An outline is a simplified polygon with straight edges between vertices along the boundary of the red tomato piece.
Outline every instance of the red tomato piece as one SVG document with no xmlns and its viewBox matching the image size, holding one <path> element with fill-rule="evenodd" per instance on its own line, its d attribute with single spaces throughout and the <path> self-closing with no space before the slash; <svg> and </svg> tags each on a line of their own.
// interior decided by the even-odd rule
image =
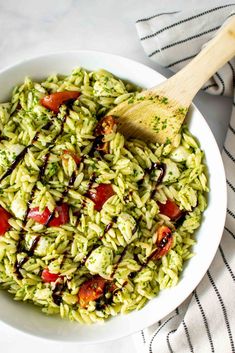
<svg viewBox="0 0 235 353">
<path fill-rule="evenodd" d="M 51 213 L 47 207 L 45 209 L 43 212 L 39 212 L 39 207 L 31 208 L 28 214 L 28 218 L 30 218 L 34 220 L 36 222 L 44 225 L 47 224 L 48 221 L 51 215 Z"/>
<path fill-rule="evenodd" d="M 58 113 L 61 105 L 71 100 L 75 100 L 80 96 L 80 92 L 74 91 L 65 91 L 63 92 L 56 92 L 51 94 L 44 97 L 40 100 L 40 104 L 46 108 L 56 113 Z"/>
<path fill-rule="evenodd" d="M 34 208 L 29 211 L 28 218 L 32 219 L 36 222 L 45 225 L 48 223 L 49 228 L 50 227 L 57 227 L 64 224 L 68 223 L 69 219 L 69 209 L 68 204 L 64 203 L 55 207 L 54 214 L 55 214 L 49 222 L 49 220 L 51 216 L 51 213 L 47 207 L 45 209 L 43 212 L 39 212 L 39 208 L 38 207 Z"/>
<path fill-rule="evenodd" d="M 81 306 L 81 307 L 85 308 L 89 303 L 91 301 L 97 300 L 99 298 L 103 295 L 105 289 L 106 281 L 105 279 L 98 275 L 95 275 L 95 276 L 88 280 L 83 283 L 80 288 L 78 294 L 78 299 Z"/>
<path fill-rule="evenodd" d="M 44 269 L 42 272 L 41 277 L 43 282 L 48 283 L 55 282 L 60 276 L 57 274 L 50 273 L 48 269 Z"/>
<path fill-rule="evenodd" d="M 161 214 L 168 216 L 172 221 L 175 221 L 179 219 L 183 213 L 182 212 L 177 204 L 173 201 L 169 199 L 168 198 L 165 204 L 159 203 L 158 202 L 159 209 Z"/>
<path fill-rule="evenodd" d="M 95 130 L 95 135 L 97 136 L 101 135 L 105 135 L 109 134 L 113 131 L 116 124 L 116 122 L 112 115 L 108 116 L 106 116 L 101 119 L 98 123 Z"/>
<path fill-rule="evenodd" d="M 117 125 L 115 119 L 110 115 L 111 116 L 106 116 L 101 119 L 98 123 L 95 130 L 95 135 L 98 136 L 103 136 L 109 134 L 113 132 L 115 126 Z M 107 153 L 109 152 L 109 142 L 105 142 L 103 138 L 101 138 L 101 139 L 97 144 L 96 149 L 106 154 Z"/>
<path fill-rule="evenodd" d="M 4 235 L 10 228 L 10 224 L 9 224 L 8 220 L 12 217 L 11 214 L 2 207 L 0 205 L 0 236 Z"/>
<path fill-rule="evenodd" d="M 171 247 L 172 247 L 173 241 L 172 233 L 170 228 L 166 226 L 163 225 L 159 227 L 157 231 L 157 246 L 158 248 L 153 257 L 155 259 L 159 259 L 163 256 L 167 254 Z"/>
<path fill-rule="evenodd" d="M 69 219 L 69 208 L 68 204 L 64 203 L 55 208 L 55 214 L 49 223 L 49 227 L 58 227 L 67 223 L 68 223 Z"/>
<path fill-rule="evenodd" d="M 102 208 L 104 204 L 109 198 L 115 194 L 115 192 L 114 192 L 111 184 L 100 184 L 97 188 L 88 192 L 88 196 L 95 204 L 94 208 L 96 209 L 94 210 L 100 211 Z"/>
<path fill-rule="evenodd" d="M 81 161 L 81 159 L 73 152 L 69 150 L 65 150 L 63 151 L 62 160 L 63 158 L 66 162 L 68 160 L 64 158 L 64 154 L 65 156 L 66 154 L 71 156 L 74 160 L 77 166 L 78 165 L 79 165 Z"/>
</svg>

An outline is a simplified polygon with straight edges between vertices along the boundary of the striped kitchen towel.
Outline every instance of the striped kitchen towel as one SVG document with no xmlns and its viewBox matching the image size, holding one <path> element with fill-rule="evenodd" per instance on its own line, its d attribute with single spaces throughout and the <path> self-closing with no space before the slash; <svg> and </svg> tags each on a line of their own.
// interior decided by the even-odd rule
<svg viewBox="0 0 235 353">
<path fill-rule="evenodd" d="M 233 95 L 233 110 L 222 154 L 226 172 L 228 196 L 228 203 L 226 223 L 221 243 L 212 264 L 201 282 L 191 295 L 183 304 L 161 321 L 133 336 L 137 351 L 153 353 L 184 353 L 188 352 L 201 353 L 215 352 L 222 353 L 235 353 L 235 211 L 235 90 L 235 58 L 217 72 L 203 87 L 206 92 L 219 95 Z M 235 13 L 235 4 L 220 5 L 203 9 L 195 9 L 190 11 L 168 12 L 161 12 L 147 18 L 139 19 L 136 24 L 139 36 L 144 49 L 148 56 L 159 64 L 177 72 L 192 59 L 211 38 L 223 24 L 227 18 Z"/>
</svg>

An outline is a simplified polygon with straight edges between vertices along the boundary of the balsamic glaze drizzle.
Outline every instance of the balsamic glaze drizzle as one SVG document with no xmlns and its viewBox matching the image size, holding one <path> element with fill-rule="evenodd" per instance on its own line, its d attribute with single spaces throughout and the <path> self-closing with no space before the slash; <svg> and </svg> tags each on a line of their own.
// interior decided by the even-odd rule
<svg viewBox="0 0 235 353">
<path fill-rule="evenodd" d="M 31 145 L 26 146 L 20 153 L 16 158 L 9 168 L 6 171 L 0 178 L 0 182 L 12 173 L 13 171 L 24 157 L 26 154 L 28 150 L 32 145 L 33 147 L 33 144 L 29 144 Z"/>
<path fill-rule="evenodd" d="M 88 189 L 85 195 L 87 196 L 88 195 L 90 190 L 92 186 L 95 181 L 96 177 L 95 173 L 93 173 L 90 178 L 89 181 L 88 185 Z"/>
<path fill-rule="evenodd" d="M 111 222 L 107 224 L 104 230 L 104 234 L 108 232 L 113 226 L 113 222 Z"/>
<path fill-rule="evenodd" d="M 15 272 L 17 275 L 18 279 L 22 279 L 23 277 L 20 271 L 20 270 L 24 264 L 28 261 L 29 257 L 27 256 L 25 256 L 25 257 L 20 260 L 21 261 L 16 261 L 15 266 Z"/>
<path fill-rule="evenodd" d="M 29 257 L 33 255 L 41 236 L 37 236 L 33 241 L 29 250 L 23 250 L 27 255 L 19 261 L 16 261 L 15 266 L 15 271 L 19 278 L 23 278 L 20 270 L 25 263 L 29 260 Z M 27 153 L 29 148 L 31 148 L 37 140 L 40 132 L 37 132 L 31 144 L 25 147 L 12 164 L 0 178 L 0 182 L 5 178 L 10 175 Z M 66 120 L 66 115 L 63 119 L 59 133 L 55 136 L 51 142 L 47 153 L 44 157 L 44 162 L 38 175 L 38 181 L 41 180 L 45 173 L 49 158 L 51 149 L 53 148 L 56 140 L 63 132 L 64 128 L 64 124 Z M 105 288 L 104 294 L 101 299 L 97 300 L 96 305 L 96 310 L 102 310 L 104 306 L 112 303 L 113 297 L 117 291 L 121 290 L 129 282 L 125 281 L 122 287 L 112 292 L 109 298 L 105 298 L 105 294 L 108 292 L 110 284 L 107 284 Z M 66 282 L 57 282 L 53 290 L 52 295 L 53 300 L 56 305 L 60 305 L 62 301 L 62 294 L 66 286 Z M 165 174 L 165 163 L 153 163 L 151 167 L 145 170 L 145 174 L 151 174 L 153 170 L 160 170 L 161 172 L 156 183 L 156 186 L 160 184 Z M 147 259 L 145 263 L 140 266 L 139 270 L 129 274 L 129 278 L 134 278 L 148 263 L 165 244 L 164 237 L 162 243 Z M 89 153 L 88 156 L 92 157 L 97 149 L 103 142 L 103 135 L 100 135 L 94 138 L 93 144 Z M 76 173 L 74 172 L 71 177 L 67 186 L 63 192 L 61 198 L 57 204 L 61 204 L 66 196 L 70 188 L 74 184 L 76 177 Z M 36 190 L 36 182 L 31 192 L 23 222 L 23 227 L 26 224 L 27 218 L 32 200 Z M 114 266 L 111 278 L 113 277 L 119 265 L 125 256 L 128 249 L 128 245 L 124 247 L 124 248 L 117 262 Z M 103 235 L 98 240 L 102 240 L 103 236 L 112 228 L 114 222 L 116 222 L 116 217 L 113 221 L 106 225 Z M 96 178 L 95 172 L 93 173 L 89 181 L 88 190 L 85 195 L 86 197 Z M 97 246 L 96 244 L 83 259 L 79 267 L 83 265 L 91 253 Z M 131 233 L 134 235 L 138 229 L 138 222 Z M 52 122 L 49 122 L 42 128 L 47 129 L 52 125 Z M 53 211 L 46 225 L 50 222 L 51 218 L 55 215 Z M 21 241 L 18 242 L 18 251 L 21 250 Z M 153 190 L 152 195 L 152 198 L 157 190 Z M 22 227 L 20 234 L 24 231 Z M 82 160 L 87 156 L 82 156 Z M 144 178 L 139 183 L 143 182 Z M 85 207 L 84 203 L 82 207 Z M 139 223 L 141 220 L 140 216 Z"/>
<path fill-rule="evenodd" d="M 30 248 L 27 252 L 27 253 L 29 256 L 33 256 L 35 250 L 41 237 L 39 236 L 37 236 L 33 241 Z"/>
<path fill-rule="evenodd" d="M 114 265 L 112 275 L 111 273 L 111 278 L 113 277 L 119 265 L 123 259 L 130 245 L 131 244 L 127 244 L 124 248 L 116 264 Z M 139 223 L 140 223 L 142 219 L 142 214 L 138 219 L 135 226 L 132 231 L 132 235 L 134 235 L 138 229 L 139 227 Z"/>
<path fill-rule="evenodd" d="M 65 115 L 63 118 L 60 130 L 59 131 L 50 142 L 50 146 L 48 149 L 48 151 L 44 157 L 43 165 L 42 165 L 38 174 L 38 178 L 33 187 L 30 194 L 29 199 L 27 203 L 27 208 L 24 216 L 22 228 L 19 233 L 19 241 L 17 247 L 17 252 L 24 252 L 28 255 L 19 261 L 20 262 L 16 261 L 15 266 L 15 272 L 20 280 L 23 278 L 20 272 L 21 267 L 27 262 L 30 256 L 33 256 L 36 247 L 40 239 L 39 236 L 35 238 L 32 244 L 30 249 L 28 251 L 23 249 L 22 244 L 22 237 L 24 232 L 24 228 L 26 224 L 28 215 L 32 201 L 34 197 L 37 187 L 37 182 L 43 178 L 48 162 L 51 150 L 54 146 L 57 139 L 63 132 L 64 128 L 64 124 L 67 116 Z M 39 132 L 37 132 L 34 137 L 33 141 L 29 146 L 25 147 L 23 151 L 16 157 L 16 159 L 11 166 L 2 177 L 0 181 L 5 178 L 7 173 L 9 175 L 24 157 L 28 150 L 37 140 L 39 136 Z M 53 125 L 53 121 L 49 121 L 43 128 L 47 130 Z M 52 214 L 49 218 L 51 219 Z M 47 224 L 50 222 L 48 220 Z"/>
<path fill-rule="evenodd" d="M 66 288 L 66 282 L 62 283 L 58 282 L 55 285 L 55 287 L 52 292 L 52 298 L 55 304 L 59 306 L 60 306 L 60 305 L 62 301 L 62 296 L 63 292 Z"/>
<path fill-rule="evenodd" d="M 134 279 L 140 271 L 141 271 L 147 266 L 149 262 L 160 250 L 160 249 L 164 247 L 170 237 L 172 237 L 171 233 L 168 233 L 162 240 L 159 245 L 149 256 L 145 262 L 146 263 L 140 264 L 140 268 L 136 271 L 135 272 L 131 272 L 128 276 L 130 279 Z M 113 302 L 113 298 L 115 294 L 123 289 L 128 283 L 128 281 L 125 281 L 121 287 L 116 289 L 114 292 L 112 292 L 109 298 L 105 298 L 108 291 L 105 289 L 103 294 L 101 298 L 99 298 L 96 302 L 96 310 L 103 310 L 106 306 L 111 304 Z M 126 246 L 123 251 L 115 267 L 115 271 L 111 274 L 111 278 L 112 278 L 116 271 L 119 263 L 121 262 L 127 250 L 127 246 Z M 168 237 L 167 238 L 167 239 L 164 238 Z M 138 261 L 139 263 L 139 258 Z"/>
<path fill-rule="evenodd" d="M 32 147 L 37 140 L 40 132 L 38 131 L 35 135 L 31 143 L 23 149 L 15 159 L 11 165 L 6 171 L 0 178 L 0 182 L 12 173 L 13 171 L 18 165 L 25 156 L 28 151 L 28 149 Z M 47 131 L 52 124 L 52 122 L 48 122 L 42 129 L 46 129 Z"/>
<path fill-rule="evenodd" d="M 114 264 L 113 268 L 113 272 L 111 273 L 111 277 L 112 279 L 117 270 L 119 265 L 122 261 L 125 256 L 126 253 L 128 249 L 128 245 L 126 245 L 123 250 L 121 254 L 120 255 L 119 259 L 118 259 L 117 263 Z"/>
<path fill-rule="evenodd" d="M 91 149 L 88 154 L 89 157 L 93 157 L 94 156 L 94 152 L 103 144 L 103 141 L 104 135 L 98 135 L 98 137 L 97 135 L 93 141 L 93 143 Z"/>
<path fill-rule="evenodd" d="M 91 248 L 87 254 L 81 261 L 80 265 L 77 267 L 79 268 L 84 265 L 86 261 L 93 251 L 94 250 L 100 246 L 100 245 L 95 244 L 97 245 L 95 245 Z M 106 233 L 112 228 L 113 224 L 113 222 L 111 222 L 105 227 L 103 235 L 97 239 L 101 241 Z"/>
</svg>

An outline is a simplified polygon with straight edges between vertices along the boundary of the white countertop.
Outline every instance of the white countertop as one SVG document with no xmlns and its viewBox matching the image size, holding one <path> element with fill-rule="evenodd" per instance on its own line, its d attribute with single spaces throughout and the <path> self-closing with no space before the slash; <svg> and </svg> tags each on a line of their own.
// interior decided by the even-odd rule
<svg viewBox="0 0 235 353">
<path fill-rule="evenodd" d="M 135 22 L 138 18 L 147 17 L 162 10 L 178 10 L 188 8 L 198 7 L 200 0 L 157 0 L 39 0 L 0 0 L 0 70 L 9 65 L 30 57 L 50 52 L 77 49 L 87 49 L 103 51 L 128 57 L 143 63 L 155 69 L 169 77 L 169 71 L 159 67 L 147 58 L 139 42 L 135 28 Z M 70 352 L 94 353 L 92 352 L 115 353 L 134 352 L 134 346 L 130 337 L 96 346 L 92 345 L 81 346 L 75 343 L 56 343 L 32 337 L 21 333 L 0 323 L 0 338 L 1 352 L 8 353 L 8 352 L 27 353 L 31 352 L 38 353 Z M 195 100 L 196 105 L 205 117 L 213 132 L 220 148 L 222 147 L 231 111 L 231 99 L 222 97 L 212 97 L 204 93 L 199 93 Z M 211 0 L 212 4 L 219 2 Z M 222 0 L 218 3 L 228 3 Z"/>
</svg>

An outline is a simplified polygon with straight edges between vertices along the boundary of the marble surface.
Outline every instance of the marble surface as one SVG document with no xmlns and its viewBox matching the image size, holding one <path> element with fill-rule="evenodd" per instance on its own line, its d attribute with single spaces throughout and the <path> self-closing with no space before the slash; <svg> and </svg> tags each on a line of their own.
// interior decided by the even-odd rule
<svg viewBox="0 0 235 353">
<path fill-rule="evenodd" d="M 128 57 L 148 65 L 169 77 L 170 72 L 157 66 L 146 57 L 138 40 L 135 27 L 135 22 L 138 18 L 150 16 L 160 10 L 177 10 L 198 7 L 201 1 L 196 0 L 143 0 L 39 0 L 0 0 L 0 70 L 5 67 L 27 58 L 51 52 L 75 49 L 87 49 L 103 51 L 121 55 Z M 69 351 L 71 353 L 77 352 L 88 353 L 99 352 L 106 353 L 110 352 L 114 353 L 135 352 L 134 346 L 130 337 L 96 346 L 92 345 L 81 346 L 74 343 L 57 343 L 35 338 L 21 333 L 0 323 L 0 337 L 1 351 L 7 353 L 17 349 L 17 353 L 41 352 L 48 353 Z M 208 122 L 214 134 L 220 148 L 222 147 L 231 111 L 231 99 L 222 97 L 212 97 L 204 93 L 199 93 L 195 99 L 195 103 Z M 218 1 L 210 1 L 213 5 L 217 3 L 222 4 L 228 2 L 224 0 Z M 204 6 L 202 0 L 200 6 Z"/>
</svg>

